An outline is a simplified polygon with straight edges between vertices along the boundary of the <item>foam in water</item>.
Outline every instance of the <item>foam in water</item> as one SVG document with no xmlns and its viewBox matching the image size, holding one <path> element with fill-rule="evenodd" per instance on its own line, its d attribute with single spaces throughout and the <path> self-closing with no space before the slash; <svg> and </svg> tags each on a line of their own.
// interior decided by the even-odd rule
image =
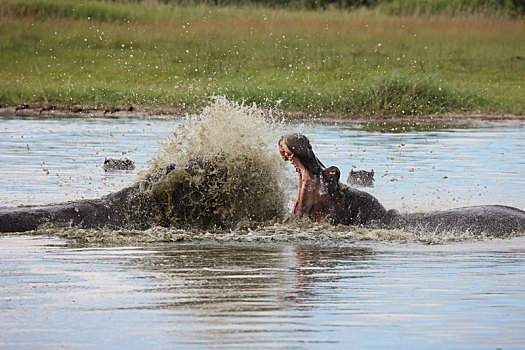
<svg viewBox="0 0 525 350">
<path fill-rule="evenodd" d="M 55 229 L 57 228 L 41 229 L 32 233 L 35 234 L 55 235 L 63 238 L 80 240 L 93 243 L 130 244 L 149 242 L 186 242 L 197 241 L 220 242 L 257 242 L 264 243 L 287 242 L 298 242 L 344 244 L 360 241 L 417 241 L 428 244 L 440 244 L 448 242 L 468 240 L 485 238 L 477 235 L 473 236 L 467 232 L 448 232 L 444 231 L 434 232 L 422 231 L 418 233 L 395 229 L 370 228 L 359 226 L 346 226 L 342 225 L 334 226 L 327 223 L 318 223 L 305 220 L 289 220 L 284 223 L 267 223 L 262 225 L 240 226 L 230 230 L 216 230 L 184 229 L 158 226 L 145 230 L 102 230 L 69 228 Z M 507 238 L 514 236 L 510 234 Z"/>
<path fill-rule="evenodd" d="M 232 228 L 244 221 L 262 222 L 285 217 L 288 201 L 284 188 L 287 180 L 286 170 L 277 150 L 277 144 L 282 128 L 282 124 L 271 118 L 269 114 L 253 106 L 247 106 L 231 102 L 223 98 L 216 98 L 214 102 L 198 115 L 187 116 L 185 121 L 175 130 L 172 137 L 164 140 L 156 157 L 149 162 L 149 169 L 142 176 L 142 191 L 150 195 L 159 203 L 164 203 L 161 223 L 177 226 Z"/>
</svg>

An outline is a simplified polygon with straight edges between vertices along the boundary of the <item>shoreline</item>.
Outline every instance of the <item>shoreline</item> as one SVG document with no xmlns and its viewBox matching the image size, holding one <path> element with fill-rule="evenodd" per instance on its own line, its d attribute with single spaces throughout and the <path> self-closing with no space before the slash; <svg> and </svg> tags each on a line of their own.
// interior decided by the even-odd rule
<svg viewBox="0 0 525 350">
<path fill-rule="evenodd" d="M 312 120 L 342 122 L 354 122 L 363 123 L 370 122 L 403 123 L 439 124 L 445 122 L 455 124 L 466 124 L 486 122 L 525 121 L 525 115 L 518 115 L 497 113 L 469 112 L 460 113 L 450 112 L 440 114 L 422 115 L 372 114 L 357 114 L 334 112 L 305 112 L 274 110 L 266 110 L 269 114 L 291 120 Z M 14 106 L 0 107 L 0 116 L 20 117 L 61 118 L 104 118 L 127 119 L 165 119 L 180 118 L 187 115 L 198 114 L 203 108 L 171 107 L 136 107 L 117 109 L 83 109 L 79 111 L 73 111 L 67 108 L 55 107 L 51 110 L 45 110 L 34 105 L 28 108 L 18 109 Z"/>
</svg>

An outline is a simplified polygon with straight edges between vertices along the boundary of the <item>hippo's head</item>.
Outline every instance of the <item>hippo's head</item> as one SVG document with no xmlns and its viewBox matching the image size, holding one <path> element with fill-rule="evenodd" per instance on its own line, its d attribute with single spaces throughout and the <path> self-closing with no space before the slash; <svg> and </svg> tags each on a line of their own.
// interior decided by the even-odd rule
<svg viewBox="0 0 525 350">
<path fill-rule="evenodd" d="M 328 220 L 336 224 L 341 214 L 343 198 L 339 180 L 340 176 L 340 170 L 336 167 L 325 168 L 313 152 L 312 147 L 307 137 L 301 134 L 290 134 L 282 137 L 279 141 L 279 150 L 284 160 L 289 161 L 294 165 L 299 177 L 299 185 L 297 197 L 292 212 L 292 217 L 306 217 L 315 221 Z"/>
</svg>

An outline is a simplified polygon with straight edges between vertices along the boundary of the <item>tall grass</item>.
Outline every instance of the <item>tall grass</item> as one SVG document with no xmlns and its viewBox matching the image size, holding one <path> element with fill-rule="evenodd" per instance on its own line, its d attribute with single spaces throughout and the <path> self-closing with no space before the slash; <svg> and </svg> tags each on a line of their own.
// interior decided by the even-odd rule
<svg viewBox="0 0 525 350">
<path fill-rule="evenodd" d="M 521 17 L 525 12 L 525 5 L 522 0 L 393 0 L 391 1 L 380 1 L 379 6 L 381 11 L 390 15 L 448 16 L 471 17 L 469 16 L 495 17 Z"/>
<path fill-rule="evenodd" d="M 64 0 L 59 2 L 44 0 L 5 0 L 0 5 L 0 103 L 40 102 L 46 100 L 59 105 L 80 104 L 95 106 L 134 104 L 139 105 L 198 107 L 205 103 L 210 95 L 225 95 L 232 99 L 291 110 L 378 114 L 421 114 L 476 110 L 523 114 L 525 97 L 525 22 L 521 19 L 470 17 L 450 17 L 388 16 L 371 10 L 314 12 L 303 10 L 272 9 L 252 6 L 239 7 L 185 6 Z"/>
</svg>

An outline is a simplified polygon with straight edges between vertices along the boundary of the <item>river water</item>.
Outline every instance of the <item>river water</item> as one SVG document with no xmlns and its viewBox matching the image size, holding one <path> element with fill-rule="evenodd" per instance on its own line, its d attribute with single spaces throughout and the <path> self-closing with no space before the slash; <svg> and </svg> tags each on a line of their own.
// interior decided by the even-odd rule
<svg viewBox="0 0 525 350">
<path fill-rule="evenodd" d="M 133 240 L 130 233 L 112 233 L 112 239 L 78 239 L 84 232 L 76 232 L 70 240 L 66 234 L 50 230 L 27 234 L 0 235 L 0 347 L 8 349 L 31 348 L 311 348 L 381 348 L 522 349 L 525 345 L 525 237 L 501 239 L 452 238 L 438 241 L 407 236 L 337 228 L 274 225 L 263 230 L 220 233 L 180 232 L 178 243 L 172 234 L 162 243 L 155 232 Z M 375 169 L 375 187 L 368 189 L 387 207 L 407 211 L 422 211 L 474 204 L 504 204 L 525 208 L 525 122 L 512 122 L 430 125 L 334 122 L 289 123 L 285 129 L 303 132 L 311 138 L 316 153 L 325 165 L 338 165 L 344 178 L 351 169 Z M 48 203 L 74 199 L 99 197 L 132 183 L 155 153 L 163 137 L 170 136 L 180 119 L 24 118 L 5 116 L 0 119 L 0 206 Z M 104 157 L 127 157 L 135 161 L 137 170 L 126 173 L 105 173 L 102 169 Z M 104 237 L 104 232 L 85 232 L 86 237 Z"/>
</svg>

